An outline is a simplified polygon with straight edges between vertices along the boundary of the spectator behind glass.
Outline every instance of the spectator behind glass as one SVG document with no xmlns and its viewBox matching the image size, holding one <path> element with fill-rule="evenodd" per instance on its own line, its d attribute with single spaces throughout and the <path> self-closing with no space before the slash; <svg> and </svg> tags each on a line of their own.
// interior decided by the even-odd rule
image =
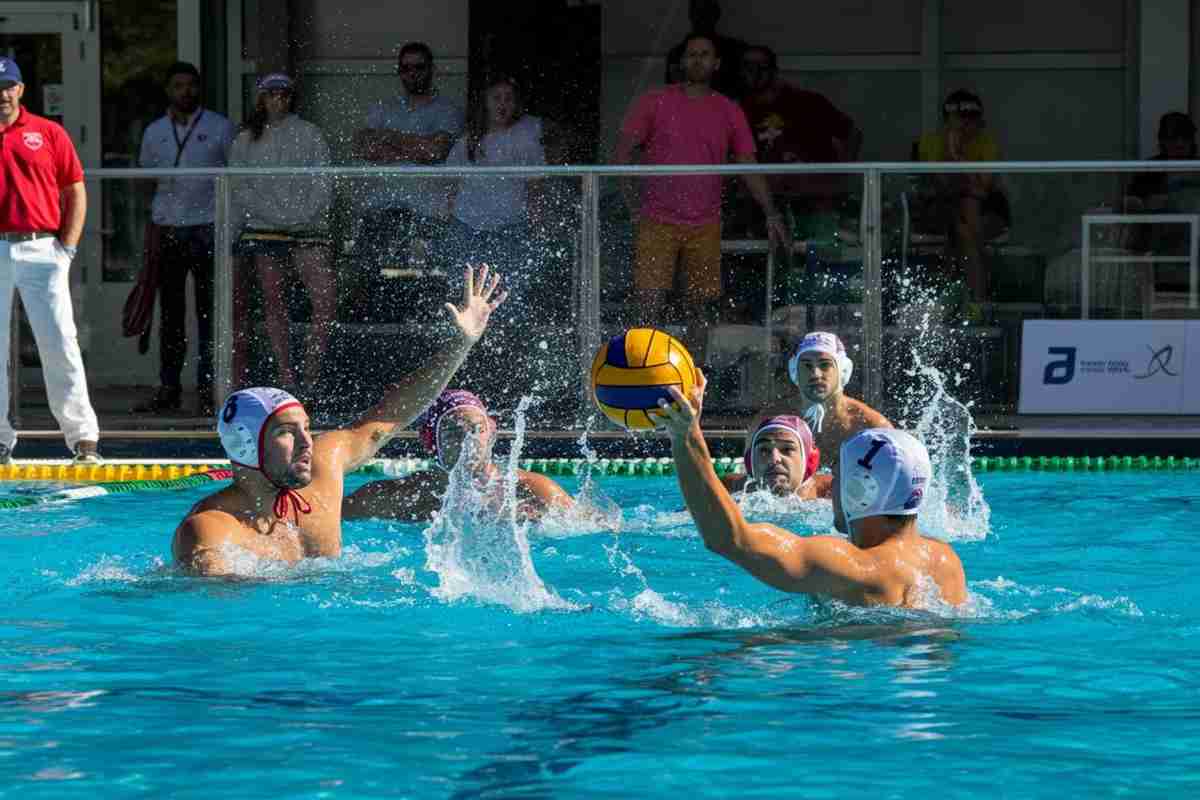
<svg viewBox="0 0 1200 800">
<path fill-rule="evenodd" d="M 685 343 L 699 362 L 703 359 L 707 331 L 713 320 L 710 306 L 721 297 L 721 177 L 717 175 L 668 175 L 645 177 L 639 194 L 635 195 L 630 182 L 623 182 L 627 203 L 637 226 L 634 278 L 635 313 L 642 324 L 661 325 L 667 295 L 677 281 L 682 285 L 684 314 L 688 322 Z M 737 104 L 712 89 L 711 80 L 721 62 L 711 37 L 695 33 L 688 38 L 684 56 L 685 82 L 649 91 L 634 101 L 624 119 L 615 156 L 616 164 L 635 163 L 634 150 L 640 150 L 639 163 L 654 165 L 722 165 L 731 158 L 738 163 L 755 164 L 755 145 L 744 114 Z M 766 216 L 769 235 L 774 244 L 790 244 L 789 235 L 762 175 L 742 175 L 742 180 Z"/>
<path fill-rule="evenodd" d="M 212 317 L 213 301 L 214 181 L 210 178 L 160 178 L 152 205 L 152 221 L 159 229 L 157 257 L 159 261 L 160 339 L 160 387 L 150 399 L 134 408 L 139 412 L 160 413 L 181 408 L 181 378 L 187 352 L 186 311 L 187 278 L 190 272 L 194 285 L 199 351 L 197 368 L 198 414 L 209 417 L 213 412 L 213 354 Z M 138 165 L 147 168 L 225 167 L 227 152 L 235 132 L 231 121 L 200 104 L 201 78 L 195 65 L 178 61 L 167 70 L 166 88 L 169 104 L 167 113 L 149 125 L 143 135 Z"/>
<path fill-rule="evenodd" d="M 732 99 L 737 100 L 744 90 L 740 69 L 741 57 L 747 44 L 742 40 L 722 35 L 716 29 L 722 12 L 718 0 L 689 0 L 689 19 L 692 33 L 707 35 L 714 43 L 722 60 L 712 79 L 712 88 Z M 682 60 L 689 40 L 685 39 L 670 50 L 667 56 L 665 79 L 666 84 L 682 83 L 687 79 Z"/>
<path fill-rule="evenodd" d="M 312 310 L 305 347 L 303 388 L 311 395 L 319 377 L 327 341 L 335 315 L 335 279 L 331 267 L 331 248 L 328 217 L 331 189 L 329 176 L 274 176 L 236 177 L 233 182 L 233 218 L 243 229 L 235 244 L 235 254 L 251 260 L 262 291 L 265 322 L 278 368 L 278 384 L 292 390 L 298 386 L 289 355 L 288 314 L 285 274 L 289 266 L 295 269 L 308 292 Z M 329 165 L 329 148 L 319 128 L 294 114 L 295 91 L 293 81 L 286 75 L 275 73 L 261 77 L 256 86 L 256 106 L 230 149 L 229 165 L 241 167 L 320 167 Z M 245 339 L 249 326 L 244 306 L 234 315 L 241 323 L 235 351 L 235 381 L 244 381 Z M 236 294 L 244 304 L 245 291 Z"/>
<path fill-rule="evenodd" d="M 857 160 L 863 136 L 853 120 L 820 94 L 793 86 L 779 78 L 776 53 L 769 47 L 754 45 L 745 50 L 741 64 L 743 82 L 746 90 L 741 103 L 755 138 L 759 163 L 843 163 Z M 778 204 L 787 203 L 796 217 L 833 211 L 839 195 L 846 191 L 846 178 L 840 175 L 769 176 L 769 182 Z"/>
<path fill-rule="evenodd" d="M 988 173 L 953 173 L 934 176 L 935 185 L 932 196 L 934 223 L 947 231 L 951 256 L 958 263 L 951 268 L 950 277 L 956 280 L 964 277 L 971 299 L 982 302 L 987 296 L 987 277 L 982 258 L 981 243 L 1000 235 L 1010 224 L 1007 202 L 995 176 Z M 983 104 L 978 96 L 966 90 L 958 90 L 948 96 L 943 105 L 943 125 L 940 130 L 923 134 L 914 147 L 914 160 L 926 162 L 984 162 L 1000 160 L 999 147 L 985 125 Z"/>
<path fill-rule="evenodd" d="M 18 438 L 9 418 L 10 335 L 14 292 L 19 294 L 36 341 L 46 388 L 48 404 L 77 463 L 98 463 L 99 426 L 90 398 L 73 314 L 69 275 L 86 220 L 87 200 L 83 168 L 68 133 L 58 123 L 31 113 L 21 105 L 25 87 L 19 65 L 10 58 L 0 57 L 0 332 L 0 464 L 9 464 Z"/>
<path fill-rule="evenodd" d="M 396 97 L 376 103 L 368 111 L 366 127 L 355 134 L 352 153 L 356 158 L 384 166 L 411 164 L 429 165 L 443 162 L 463 127 L 463 115 L 460 108 L 436 92 L 433 80 L 435 72 L 432 50 L 423 42 L 409 42 L 399 52 L 397 69 L 403 91 Z M 363 228 L 355 238 L 369 249 L 362 254 L 373 260 L 387 259 L 398 246 L 408 246 L 407 234 L 413 233 L 423 239 L 435 238 L 440 232 L 439 220 L 444 217 L 447 188 L 446 180 L 430 178 L 389 178 L 374 188 L 366 200 Z"/>
<path fill-rule="evenodd" d="M 543 260 L 534 253 L 530 244 L 536 238 L 530 224 L 530 186 L 540 185 L 540 181 L 514 176 L 467 176 L 454 183 L 447 208 L 452 222 L 443 250 L 460 266 L 464 263 L 486 263 L 503 273 L 510 296 L 508 301 L 515 308 L 542 308 L 554 299 L 537 300 L 532 295 Z M 471 108 L 465 135 L 456 142 L 446 161 L 449 166 L 540 166 L 546 163 L 542 140 L 542 119 L 524 113 L 520 87 L 510 76 L 497 76 L 488 80 L 483 92 Z M 488 388 L 488 395 L 504 404 L 519 397 L 509 395 L 514 383 L 512 372 L 501 376 L 495 370 L 493 358 L 483 370 L 472 369 L 491 357 L 485 352 L 498 344 L 518 364 L 526 359 L 518 353 L 528 348 L 528 340 L 514 323 L 521 315 L 501 322 L 493 333 L 493 341 L 468 364 L 468 374 L 477 374 L 477 381 Z M 506 382 L 505 386 L 493 385 L 502 376 Z M 528 322 L 535 321 L 537 315 L 523 315 Z M 527 358 L 537 358 L 531 351 Z"/>
<path fill-rule="evenodd" d="M 1174 173 L 1163 171 L 1138 175 L 1131 182 L 1126 193 L 1125 206 L 1127 211 L 1133 212 L 1148 211 L 1195 211 L 1200 205 L 1194 202 L 1195 198 L 1183 198 L 1182 191 L 1200 188 L 1200 173 Z M 1180 112 L 1169 112 L 1161 117 L 1158 132 L 1159 152 L 1148 160 L 1193 160 L 1197 158 L 1196 125 L 1187 114 Z"/>
<path fill-rule="evenodd" d="M 451 189 L 447 212 L 455 223 L 447 245 L 457 262 L 486 263 L 500 269 L 506 277 L 512 303 L 520 303 L 523 296 L 521 290 L 531 279 L 528 246 L 530 238 L 529 178 L 501 176 L 471 176 L 457 180 Z M 546 163 L 542 140 L 542 120 L 524 113 L 520 89 L 515 81 L 506 75 L 488 81 L 485 90 L 472 108 L 466 134 L 455 143 L 445 164 L 457 166 L 540 166 Z"/>
</svg>

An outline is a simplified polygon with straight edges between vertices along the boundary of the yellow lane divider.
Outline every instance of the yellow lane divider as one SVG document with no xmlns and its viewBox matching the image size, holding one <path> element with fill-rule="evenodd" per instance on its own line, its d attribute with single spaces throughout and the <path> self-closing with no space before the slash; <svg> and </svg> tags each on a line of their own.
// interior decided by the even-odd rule
<svg viewBox="0 0 1200 800">
<path fill-rule="evenodd" d="M 228 469 L 228 462 L 221 461 L 188 463 L 164 462 L 165 463 L 108 461 L 98 464 L 76 464 L 72 462 L 26 461 L 0 465 L 0 481 L 57 481 L 79 483 L 115 482 L 149 480 L 172 480 L 186 477 L 216 469 Z"/>
</svg>

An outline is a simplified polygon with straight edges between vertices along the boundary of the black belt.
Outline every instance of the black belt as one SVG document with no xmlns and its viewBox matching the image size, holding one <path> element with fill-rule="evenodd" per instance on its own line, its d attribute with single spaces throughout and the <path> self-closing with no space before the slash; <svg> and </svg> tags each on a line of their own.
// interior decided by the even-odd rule
<svg viewBox="0 0 1200 800">
<path fill-rule="evenodd" d="M 46 238 L 56 238 L 57 234 L 53 232 L 42 232 L 0 232 L 0 241 L 16 242 L 36 240 Z"/>
</svg>

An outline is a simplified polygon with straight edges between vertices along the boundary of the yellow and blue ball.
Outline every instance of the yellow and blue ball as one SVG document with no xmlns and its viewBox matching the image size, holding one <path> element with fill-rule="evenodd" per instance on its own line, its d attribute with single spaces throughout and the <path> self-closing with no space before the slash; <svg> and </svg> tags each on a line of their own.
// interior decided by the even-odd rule
<svg viewBox="0 0 1200 800">
<path fill-rule="evenodd" d="M 695 367 L 691 356 L 678 340 L 661 330 L 650 328 L 634 328 L 614 337 L 600 347 L 592 363 L 591 374 L 594 399 L 601 411 L 618 425 L 631 430 L 647 430 L 655 428 L 649 412 L 658 409 L 658 399 L 674 400 L 667 389 L 674 386 L 687 396 L 696 382 Z"/>
</svg>

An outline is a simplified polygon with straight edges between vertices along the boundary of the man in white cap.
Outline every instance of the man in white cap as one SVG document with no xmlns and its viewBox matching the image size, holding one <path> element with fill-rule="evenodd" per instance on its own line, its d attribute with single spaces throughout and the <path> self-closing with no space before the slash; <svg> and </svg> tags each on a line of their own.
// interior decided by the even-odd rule
<svg viewBox="0 0 1200 800">
<path fill-rule="evenodd" d="M 498 293 L 499 275 L 489 277 L 486 265 L 479 272 L 467 267 L 462 306 L 445 304 L 456 329 L 451 341 L 421 368 L 397 382 L 374 408 L 348 428 L 328 432 L 314 439 L 303 404 L 284 390 L 260 387 L 238 391 L 229 396 L 218 413 L 218 434 L 233 466 L 234 484 L 196 503 L 175 531 L 171 550 L 178 565 L 202 575 L 224 575 L 238 571 L 234 559 L 239 551 L 258 557 L 291 563 L 307 557 L 335 557 L 340 554 L 344 476 L 374 456 L 383 445 L 420 415 L 436 399 L 484 331 L 492 313 L 505 299 L 507 292 Z"/>
<path fill-rule="evenodd" d="M 893 428 L 887 418 L 863 402 L 845 394 L 844 390 L 852 375 L 853 365 L 840 338 L 831 332 L 815 331 L 805 335 L 797 346 L 788 363 L 790 380 L 799 389 L 800 409 L 796 408 L 795 400 L 789 400 L 760 414 L 759 419 L 776 415 L 800 412 L 811 428 L 818 448 L 824 455 L 826 465 L 836 474 L 841 444 L 860 431 L 870 428 Z"/>
<path fill-rule="evenodd" d="M 932 472 L 925 447 L 911 435 L 888 428 L 864 430 L 843 444 L 834 492 L 835 515 L 849 531 L 849 541 L 836 536 L 799 536 L 769 523 L 749 524 L 716 475 L 699 423 L 706 381 L 700 374 L 689 399 L 672 387 L 675 402 L 660 401 L 660 417 L 671 438 L 672 452 L 683 497 L 707 547 L 738 565 L 764 583 L 785 591 L 831 597 L 852 605 L 873 606 L 931 607 L 939 599 L 954 606 L 967 601 L 965 576 L 959 558 L 948 544 L 920 534 L 916 517 Z"/>
</svg>

